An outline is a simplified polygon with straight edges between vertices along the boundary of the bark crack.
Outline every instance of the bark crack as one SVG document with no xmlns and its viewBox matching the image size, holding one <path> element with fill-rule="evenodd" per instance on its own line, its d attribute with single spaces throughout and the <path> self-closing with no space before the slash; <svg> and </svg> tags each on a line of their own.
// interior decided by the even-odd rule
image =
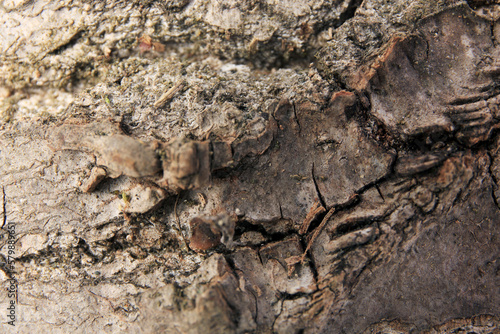
<svg viewBox="0 0 500 334">
<path fill-rule="evenodd" d="M 272 324 L 271 327 L 274 331 L 276 323 L 277 320 L 281 315 L 283 311 L 283 304 L 285 300 L 285 299 L 283 296 L 280 300 L 281 304 L 280 306 L 280 310 L 278 314 L 275 316 Z"/>
<path fill-rule="evenodd" d="M 327 206 L 323 196 L 320 191 L 315 177 L 314 170 L 314 164 L 313 162 L 311 172 L 312 178 L 315 188 L 318 198 L 322 206 L 326 209 L 327 209 Z"/>
<path fill-rule="evenodd" d="M 490 152 L 487 152 L 488 157 L 489 155 L 490 163 L 488 167 L 488 173 L 490 176 L 494 184 L 497 188 L 499 187 L 499 183 L 492 170 L 492 166 L 495 159 L 494 158 Z M 493 201 L 498 209 L 500 210 L 500 204 L 495 194 L 495 189 L 492 188 L 490 193 Z"/>
<path fill-rule="evenodd" d="M 301 125 L 299 121 L 298 116 L 296 111 L 296 107 L 294 102 L 292 102 L 292 108 L 294 115 L 295 121 L 298 127 L 299 136 L 301 133 L 301 129 L 302 131 Z"/>
<path fill-rule="evenodd" d="M 346 22 L 350 19 L 354 17 L 357 10 L 359 8 L 363 1 L 361 0 L 351 0 L 348 5 L 346 10 L 341 14 L 337 22 L 335 22 L 334 27 L 337 28 L 344 24 Z"/>
</svg>

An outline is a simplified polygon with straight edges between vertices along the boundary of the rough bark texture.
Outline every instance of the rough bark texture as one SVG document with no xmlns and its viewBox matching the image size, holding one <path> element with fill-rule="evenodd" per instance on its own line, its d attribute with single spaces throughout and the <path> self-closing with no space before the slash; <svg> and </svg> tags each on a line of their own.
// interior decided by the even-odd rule
<svg viewBox="0 0 500 334">
<path fill-rule="evenodd" d="M 497 1 L 402 1 L 396 0 L 264 1 L 62 1 L 4 1 L 0 3 L 0 111 L 2 116 L 0 136 L 1 285 L 8 290 L 15 279 L 17 296 L 0 293 L 0 310 L 5 310 L 15 300 L 15 328 L 0 311 L 2 332 L 197 333 L 499 333 L 500 300 L 500 137 L 497 130 L 500 118 L 500 6 Z"/>
</svg>

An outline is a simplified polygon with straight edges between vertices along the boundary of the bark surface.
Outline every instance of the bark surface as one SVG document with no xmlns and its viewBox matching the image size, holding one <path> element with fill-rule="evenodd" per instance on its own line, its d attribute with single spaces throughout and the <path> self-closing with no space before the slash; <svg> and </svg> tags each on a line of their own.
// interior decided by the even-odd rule
<svg viewBox="0 0 500 334">
<path fill-rule="evenodd" d="M 4 1 L 0 3 L 0 113 L 0 227 L 0 310 L 15 305 L 15 327 L 7 311 L 0 313 L 1 332 L 100 333 L 497 333 L 500 329 L 500 189 L 500 105 L 500 6 L 497 1 L 388 1 L 384 0 L 278 1 L 60 1 Z"/>
</svg>

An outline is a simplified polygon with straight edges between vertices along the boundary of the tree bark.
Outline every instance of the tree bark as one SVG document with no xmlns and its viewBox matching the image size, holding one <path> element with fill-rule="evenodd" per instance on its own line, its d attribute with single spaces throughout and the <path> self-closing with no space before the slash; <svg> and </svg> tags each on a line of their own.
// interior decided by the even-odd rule
<svg viewBox="0 0 500 334">
<path fill-rule="evenodd" d="M 0 7 L 2 46 L 0 72 L 0 172 L 2 225 L 0 237 L 1 326 L 3 332 L 208 333 L 454 333 L 458 332 L 495 333 L 500 329 L 500 220 L 499 215 L 500 141 L 497 130 L 500 118 L 500 4 L 496 1 L 390 1 L 382 0 L 280 1 L 90 1 L 41 1 L 4 1 Z"/>
</svg>

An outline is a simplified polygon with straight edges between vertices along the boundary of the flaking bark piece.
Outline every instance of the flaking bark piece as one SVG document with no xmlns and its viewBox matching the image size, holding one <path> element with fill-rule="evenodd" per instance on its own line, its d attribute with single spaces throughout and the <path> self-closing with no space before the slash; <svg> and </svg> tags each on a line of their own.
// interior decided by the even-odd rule
<svg viewBox="0 0 500 334">
<path fill-rule="evenodd" d="M 326 211 L 319 201 L 318 201 L 313 204 L 313 205 L 308 213 L 299 230 L 299 235 L 304 235 L 308 230 L 312 221 L 318 217 L 318 216 Z"/>
<path fill-rule="evenodd" d="M 204 252 L 217 247 L 221 242 L 222 233 L 217 227 L 217 225 L 198 217 L 196 217 L 190 221 L 191 237 L 189 243 L 191 249 L 197 252 Z"/>
<path fill-rule="evenodd" d="M 302 253 L 302 248 L 299 239 L 296 235 L 284 240 L 269 244 L 261 248 L 259 252 L 265 270 L 269 271 L 269 275 L 276 290 L 280 292 L 284 292 L 289 294 L 302 293 L 310 293 L 316 290 L 316 281 L 308 264 L 302 263 L 299 266 L 298 263 L 291 264 L 289 259 L 294 259 Z"/>
<path fill-rule="evenodd" d="M 161 184 L 175 191 L 198 188 L 209 184 L 211 175 L 210 162 L 210 142 L 206 141 L 202 142 L 192 141 L 185 139 L 176 139 L 166 144 L 163 148 L 165 155 L 163 162 L 164 178 Z"/>
<path fill-rule="evenodd" d="M 232 151 L 231 146 L 229 143 L 222 141 L 213 141 L 211 151 L 211 170 L 213 171 L 230 167 L 234 164 Z"/>
<path fill-rule="evenodd" d="M 89 178 L 84 181 L 80 187 L 81 192 L 92 192 L 97 186 L 107 175 L 107 173 L 105 169 L 100 167 L 93 167 L 91 170 Z"/>
<path fill-rule="evenodd" d="M 134 187 L 126 192 L 127 196 L 123 210 L 128 213 L 144 213 L 149 211 L 158 206 L 164 200 L 168 193 L 164 189 L 151 185 L 145 185 L 139 184 Z"/>
<path fill-rule="evenodd" d="M 123 135 L 114 135 L 109 137 L 95 138 L 93 144 L 99 155 L 97 160 L 98 164 L 106 166 L 110 177 L 117 177 L 121 175 L 125 175 L 137 178 L 157 175 L 161 169 L 160 161 L 153 147 L 131 137 Z"/>
<path fill-rule="evenodd" d="M 197 252 L 204 252 L 213 249 L 222 244 L 223 244 L 228 248 L 232 248 L 235 225 L 234 217 L 224 214 L 216 216 L 200 217 L 193 218 L 190 222 L 191 235 L 189 243 L 190 248 Z"/>
<path fill-rule="evenodd" d="M 146 144 L 129 136 L 124 135 L 117 124 L 107 121 L 100 121 L 87 124 L 66 124 L 53 128 L 48 131 L 48 138 L 54 150 L 72 150 L 90 152 L 96 155 L 97 159 L 97 164 L 105 167 L 108 177 L 115 178 L 122 175 L 138 178 L 140 177 L 155 176 L 161 169 L 160 161 L 155 151 L 155 145 Z"/>
<path fill-rule="evenodd" d="M 236 161 L 240 161 L 244 158 L 248 156 L 255 156 L 263 154 L 270 146 L 273 140 L 274 136 L 276 132 L 276 123 L 272 120 L 271 120 L 266 130 L 261 134 L 255 138 L 250 138 L 232 143 L 233 159 Z"/>
</svg>

